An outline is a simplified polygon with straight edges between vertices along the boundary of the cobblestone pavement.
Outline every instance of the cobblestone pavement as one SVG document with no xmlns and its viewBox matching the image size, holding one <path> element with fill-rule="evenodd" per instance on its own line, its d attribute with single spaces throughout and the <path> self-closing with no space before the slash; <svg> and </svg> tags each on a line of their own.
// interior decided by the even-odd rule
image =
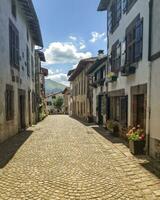
<svg viewBox="0 0 160 200">
<path fill-rule="evenodd" d="M 89 126 L 85 126 L 74 119 L 62 115 L 60 116 L 49 116 L 42 122 L 31 128 L 25 133 L 21 133 L 0 146 L 0 200 L 45 200 L 99 200 L 122 199 L 127 200 L 131 199 L 135 200 L 146 199 L 151 200 L 160 199 L 160 179 L 145 167 L 145 163 L 138 159 L 134 158 L 123 144 L 117 143 L 105 138 L 94 129 Z"/>
</svg>

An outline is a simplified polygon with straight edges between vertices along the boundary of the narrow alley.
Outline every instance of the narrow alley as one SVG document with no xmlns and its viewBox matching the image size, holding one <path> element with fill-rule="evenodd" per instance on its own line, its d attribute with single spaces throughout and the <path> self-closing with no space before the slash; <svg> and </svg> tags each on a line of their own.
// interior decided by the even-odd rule
<svg viewBox="0 0 160 200">
<path fill-rule="evenodd" d="M 117 142 L 108 135 L 108 139 L 105 138 L 97 126 L 88 126 L 81 123 L 74 119 L 64 115 L 49 116 L 37 125 L 29 129 L 25 132 L 17 135 L 0 145 L 0 186 L 1 190 L 0 195 L 0 200 L 21 200 L 25 199 L 50 200 L 89 200 L 95 200 L 123 199 L 125 200 L 130 199 L 137 200 L 141 199 L 156 200 L 160 199 L 160 178 L 146 168 L 147 163 L 142 159 L 138 159 L 131 155 L 125 145 Z"/>
</svg>

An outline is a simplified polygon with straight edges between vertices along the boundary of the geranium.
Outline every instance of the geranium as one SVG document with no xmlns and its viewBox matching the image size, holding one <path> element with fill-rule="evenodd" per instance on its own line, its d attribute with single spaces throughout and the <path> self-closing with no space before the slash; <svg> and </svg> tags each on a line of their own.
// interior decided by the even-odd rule
<svg viewBox="0 0 160 200">
<path fill-rule="evenodd" d="M 144 130 L 140 128 L 140 125 L 137 125 L 137 127 L 130 127 L 128 133 L 127 134 L 128 140 L 137 141 L 144 141 L 145 139 L 145 137 Z"/>
</svg>

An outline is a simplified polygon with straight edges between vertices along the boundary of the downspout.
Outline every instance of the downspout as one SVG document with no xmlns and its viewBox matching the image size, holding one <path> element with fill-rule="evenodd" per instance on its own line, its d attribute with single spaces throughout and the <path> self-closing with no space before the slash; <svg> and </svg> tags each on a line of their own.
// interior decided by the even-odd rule
<svg viewBox="0 0 160 200">
<path fill-rule="evenodd" d="M 147 155 L 149 155 L 150 149 L 150 125 L 151 109 L 151 90 L 152 74 L 152 62 L 151 58 L 152 42 L 152 22 L 153 6 L 153 0 L 150 0 L 149 3 L 149 30 L 148 45 L 149 43 L 148 49 L 148 53 L 149 69 L 149 97 L 148 102 L 149 110 L 148 123 L 148 127 L 147 142 L 146 146 L 147 150 Z"/>
</svg>

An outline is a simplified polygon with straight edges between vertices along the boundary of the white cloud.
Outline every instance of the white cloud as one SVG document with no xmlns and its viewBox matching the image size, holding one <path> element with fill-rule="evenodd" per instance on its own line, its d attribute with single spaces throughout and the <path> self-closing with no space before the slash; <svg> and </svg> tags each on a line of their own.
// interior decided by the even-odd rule
<svg viewBox="0 0 160 200">
<path fill-rule="evenodd" d="M 45 50 L 45 53 L 47 64 L 64 64 L 73 63 L 73 64 L 78 62 L 79 60 L 87 58 L 92 56 L 91 52 L 82 52 L 78 50 L 76 46 L 72 43 L 66 43 L 56 42 L 52 42 L 54 43 L 50 43 L 49 47 Z"/>
<path fill-rule="evenodd" d="M 78 44 L 80 44 L 80 48 L 79 46 L 80 50 L 87 48 L 86 47 L 85 43 L 86 42 L 82 41 Z"/>
<path fill-rule="evenodd" d="M 93 43 L 97 42 L 96 41 L 101 39 L 105 37 L 106 35 L 106 33 L 104 33 L 92 32 L 91 35 L 92 37 L 89 41 Z"/>
<path fill-rule="evenodd" d="M 107 41 L 107 37 L 105 37 L 104 39 L 105 43 Z"/>
<path fill-rule="evenodd" d="M 78 63 L 77 63 L 73 65 L 72 68 L 73 69 L 75 69 L 77 67 Z"/>
<path fill-rule="evenodd" d="M 69 36 L 69 40 L 70 39 L 74 41 L 78 40 L 77 39 L 77 37 L 73 36 Z"/>
<path fill-rule="evenodd" d="M 49 75 L 48 73 L 47 79 L 50 79 L 62 84 L 66 85 L 67 87 L 69 84 L 67 74 L 61 72 L 61 70 L 57 69 L 54 71 L 50 69 L 48 71 Z"/>
</svg>

